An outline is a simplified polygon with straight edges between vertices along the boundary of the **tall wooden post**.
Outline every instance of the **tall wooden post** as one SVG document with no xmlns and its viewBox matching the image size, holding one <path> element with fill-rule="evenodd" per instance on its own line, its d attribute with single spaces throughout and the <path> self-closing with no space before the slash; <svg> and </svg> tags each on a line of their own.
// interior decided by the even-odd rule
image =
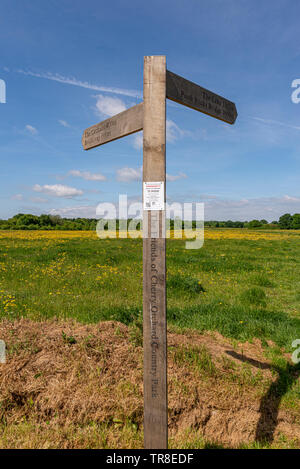
<svg viewBox="0 0 300 469">
<path fill-rule="evenodd" d="M 145 56 L 144 61 L 144 110 L 143 133 L 143 188 L 146 182 L 163 182 L 163 194 L 164 210 L 144 210 L 143 214 L 144 226 L 143 253 L 143 336 L 144 358 L 144 443 L 146 449 L 166 449 L 168 440 L 167 421 L 168 408 L 167 403 L 167 348 L 166 325 L 166 251 L 165 228 L 165 213 L 166 153 L 166 56 Z"/>
</svg>

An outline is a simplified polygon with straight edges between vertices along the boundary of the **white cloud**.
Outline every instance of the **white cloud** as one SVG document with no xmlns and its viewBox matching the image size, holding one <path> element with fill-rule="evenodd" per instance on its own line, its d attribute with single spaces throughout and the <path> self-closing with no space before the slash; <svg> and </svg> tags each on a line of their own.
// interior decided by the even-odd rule
<svg viewBox="0 0 300 469">
<path fill-rule="evenodd" d="M 181 132 L 179 127 L 171 120 L 167 120 L 166 123 L 166 138 L 167 142 L 171 143 L 178 139 L 181 135 Z"/>
<path fill-rule="evenodd" d="M 49 200 L 41 197 L 31 197 L 30 200 L 31 202 L 39 204 L 42 203 L 47 203 L 48 201 Z"/>
<path fill-rule="evenodd" d="M 192 136 L 192 132 L 185 130 L 181 129 L 174 121 L 167 119 L 166 122 L 166 139 L 168 143 L 172 143 L 181 138 L 185 136 Z"/>
<path fill-rule="evenodd" d="M 110 96 L 97 95 L 96 109 L 99 114 L 101 115 L 110 117 L 119 113 L 126 110 L 126 107 L 124 102 L 119 98 L 109 97 Z"/>
<path fill-rule="evenodd" d="M 140 150 L 143 148 L 143 132 L 138 132 L 140 133 L 135 134 L 133 142 L 133 145 L 135 149 Z"/>
<path fill-rule="evenodd" d="M 69 128 L 71 127 L 69 123 L 64 120 L 58 120 L 59 123 L 64 127 Z"/>
<path fill-rule="evenodd" d="M 300 198 L 287 195 L 286 195 L 282 198 L 287 201 L 300 202 Z"/>
<path fill-rule="evenodd" d="M 184 130 L 181 129 L 174 121 L 170 120 L 166 120 L 166 141 L 169 143 L 173 143 L 177 140 L 185 136 L 192 136 L 192 132 Z M 139 132 L 134 136 L 133 143 L 133 147 L 138 150 L 141 150 L 143 146 L 143 132 Z"/>
<path fill-rule="evenodd" d="M 142 167 L 138 168 L 123 167 L 125 168 L 118 169 L 117 172 L 117 180 L 121 182 L 127 182 L 140 181 L 142 178 Z"/>
<path fill-rule="evenodd" d="M 107 178 L 103 175 L 100 173 L 90 173 L 89 171 L 71 170 L 70 170 L 68 174 L 75 177 L 79 177 L 90 181 L 106 181 Z"/>
<path fill-rule="evenodd" d="M 59 184 L 51 185 L 44 185 L 42 186 L 38 184 L 37 184 L 32 187 L 35 192 L 39 192 L 47 194 L 53 196 L 57 197 L 70 198 L 84 194 L 83 193 L 83 191 L 72 187 Z"/>
<path fill-rule="evenodd" d="M 17 72 L 25 75 L 39 78 L 43 78 L 65 84 L 72 85 L 92 90 L 109 93 L 117 94 L 126 96 L 142 98 L 142 93 L 139 91 L 127 89 L 123 89 L 114 87 L 107 87 L 99 85 L 95 85 L 88 82 L 87 81 L 83 82 L 73 77 L 65 77 L 59 74 L 54 74 L 50 72 L 44 73 L 37 73 L 29 71 L 19 70 Z"/>
<path fill-rule="evenodd" d="M 66 218 L 74 218 L 78 217 L 89 218 L 100 218 L 96 216 L 96 207 L 98 206 L 75 206 L 73 207 L 55 208 L 51 209 L 49 213 L 53 215 L 59 215 Z"/>
<path fill-rule="evenodd" d="M 266 197 L 234 200 L 217 198 L 209 200 L 206 196 L 205 207 L 205 220 L 239 220 L 266 219 L 269 221 L 278 220 L 279 217 L 285 213 L 300 213 L 300 197 L 295 197 L 287 195 L 281 197 Z"/>
<path fill-rule="evenodd" d="M 20 201 L 23 200 L 23 195 L 21 194 L 16 194 L 11 197 L 12 200 L 16 200 Z"/>
<path fill-rule="evenodd" d="M 124 167 L 117 170 L 117 180 L 121 182 L 128 182 L 141 181 L 142 179 L 142 167 L 138 168 L 136 168 Z M 177 175 L 171 175 L 167 173 L 166 176 L 166 180 L 170 182 L 176 181 L 176 180 L 180 179 L 187 178 L 187 175 L 181 172 Z"/>
<path fill-rule="evenodd" d="M 166 176 L 166 180 L 170 182 L 176 181 L 176 180 L 188 178 L 186 177 L 188 176 L 184 173 L 181 172 L 177 175 L 171 175 L 167 173 Z"/>
<path fill-rule="evenodd" d="M 26 130 L 32 135 L 37 135 L 38 133 L 37 129 L 34 127 L 28 124 L 25 127 Z"/>
<path fill-rule="evenodd" d="M 300 130 L 300 126 L 297 126 L 289 124 L 275 120 L 262 118 L 256 117 L 249 117 L 254 120 L 262 123 L 268 125 L 272 125 L 285 127 L 290 129 L 299 130 Z"/>
<path fill-rule="evenodd" d="M 221 221 L 230 220 L 241 220 L 243 221 L 255 219 L 266 219 L 269 221 L 278 220 L 279 217 L 285 213 L 300 213 L 300 197 L 293 196 L 273 197 L 266 197 L 251 199 L 242 199 L 236 200 L 222 199 L 214 195 L 204 194 L 198 197 L 193 193 L 193 201 L 198 202 L 205 201 L 205 220 L 217 220 Z M 71 218 L 76 217 L 98 218 L 96 215 L 96 205 L 80 205 L 78 206 L 69 206 L 61 208 L 54 208 L 49 212 L 52 214 L 58 214 L 62 216 Z M 190 201 L 190 194 L 185 198 L 184 196 L 182 200 L 168 198 L 168 203 Z M 128 203 L 132 203 L 138 201 L 142 201 L 140 196 L 136 196 L 128 197 Z"/>
</svg>

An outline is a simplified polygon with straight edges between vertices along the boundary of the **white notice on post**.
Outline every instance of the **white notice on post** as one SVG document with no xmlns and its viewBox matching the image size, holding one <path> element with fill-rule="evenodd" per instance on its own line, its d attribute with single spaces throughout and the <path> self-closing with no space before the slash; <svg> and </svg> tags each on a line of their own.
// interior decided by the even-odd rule
<svg viewBox="0 0 300 469">
<path fill-rule="evenodd" d="M 143 192 L 144 210 L 165 210 L 164 203 L 164 181 L 158 182 L 143 182 Z"/>
</svg>

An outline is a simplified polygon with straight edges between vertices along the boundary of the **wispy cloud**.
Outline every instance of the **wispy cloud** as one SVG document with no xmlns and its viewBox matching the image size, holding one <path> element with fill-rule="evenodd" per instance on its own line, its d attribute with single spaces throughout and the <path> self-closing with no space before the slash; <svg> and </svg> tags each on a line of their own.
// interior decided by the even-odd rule
<svg viewBox="0 0 300 469">
<path fill-rule="evenodd" d="M 22 194 L 16 194 L 12 196 L 11 199 L 13 200 L 22 201 L 24 197 L 23 196 Z"/>
<path fill-rule="evenodd" d="M 124 167 L 117 170 L 117 174 L 116 176 L 118 181 L 123 182 L 129 182 L 140 181 L 142 178 L 142 167 L 138 168 L 136 168 Z"/>
<path fill-rule="evenodd" d="M 68 174 L 74 177 L 77 177 L 82 178 L 89 181 L 106 181 L 107 179 L 103 174 L 99 173 L 92 173 L 88 171 L 72 170 L 70 170 Z"/>
<path fill-rule="evenodd" d="M 212 200 L 205 200 L 205 220 L 239 220 L 266 219 L 269 221 L 278 220 L 280 216 L 286 213 L 299 213 L 300 209 L 300 197 L 285 195 L 281 197 L 266 197 L 234 200 L 217 198 Z"/>
<path fill-rule="evenodd" d="M 116 175 L 117 180 L 121 182 L 128 182 L 141 181 L 142 179 L 142 167 L 138 168 L 136 168 L 125 167 L 117 170 Z M 171 175 L 167 173 L 166 175 L 166 179 L 168 182 L 172 182 L 180 179 L 187 178 L 187 175 L 181 172 L 177 175 Z"/>
<path fill-rule="evenodd" d="M 68 186 L 59 184 L 53 185 L 44 185 L 42 186 L 38 184 L 33 185 L 33 190 L 36 192 L 44 193 L 52 196 L 66 198 L 70 198 L 82 195 L 84 191 Z"/>
<path fill-rule="evenodd" d="M 69 85 L 71 85 L 91 90 L 109 93 L 122 95 L 137 98 L 135 97 L 142 98 L 142 94 L 140 91 L 120 88 L 114 87 L 109 87 L 93 84 L 86 81 L 82 81 L 77 79 L 73 77 L 66 77 L 59 74 L 54 74 L 50 72 L 42 73 L 38 73 L 30 71 L 19 69 L 17 72 L 24 75 L 39 78 L 50 80 Z"/>
<path fill-rule="evenodd" d="M 167 119 L 166 122 L 166 138 L 167 142 L 172 143 L 181 138 L 188 135 L 190 136 L 192 133 L 186 130 L 181 129 L 174 121 Z"/>
<path fill-rule="evenodd" d="M 70 218 L 82 217 L 89 218 L 97 218 L 96 211 L 96 207 L 98 206 L 88 205 L 80 205 L 82 206 L 67 207 L 59 208 L 55 208 L 51 209 L 49 213 L 53 215 L 59 215 L 63 217 Z"/>
<path fill-rule="evenodd" d="M 119 113 L 126 110 L 126 106 L 124 102 L 119 98 L 110 97 L 108 96 L 98 95 L 97 97 L 96 108 L 97 112 L 102 116 L 106 116 L 110 117 Z"/>
<path fill-rule="evenodd" d="M 133 147 L 138 150 L 141 150 L 143 146 L 143 132 L 140 132 L 134 135 L 133 143 Z"/>
<path fill-rule="evenodd" d="M 59 124 L 66 128 L 70 128 L 71 127 L 69 123 L 67 121 L 63 120 L 58 120 Z"/>
<path fill-rule="evenodd" d="M 258 117 L 254 117 L 250 116 L 250 118 L 254 120 L 262 123 L 268 125 L 273 125 L 285 127 L 290 129 L 299 130 L 300 130 L 300 126 L 296 126 L 291 124 L 289 124 L 275 120 L 262 118 Z"/>
<path fill-rule="evenodd" d="M 169 143 L 173 143 L 179 139 L 184 137 L 185 136 L 192 136 L 192 132 L 185 130 L 181 129 L 175 122 L 167 118 L 166 123 L 166 141 Z M 143 146 L 143 132 L 142 132 L 135 134 L 133 141 L 133 147 L 137 149 L 137 150 L 141 150 Z"/>
<path fill-rule="evenodd" d="M 198 202 L 205 201 L 205 220 L 217 220 L 221 221 L 228 220 L 239 220 L 243 221 L 255 219 L 266 219 L 269 221 L 278 220 L 281 215 L 285 213 L 290 213 L 292 214 L 300 212 L 300 197 L 297 196 L 285 195 L 281 197 L 267 197 L 244 199 L 237 199 L 235 200 L 222 198 L 214 195 L 209 195 L 205 194 L 198 196 L 194 194 L 193 200 Z M 92 205 L 80 205 L 78 206 L 70 206 L 53 208 L 49 213 L 56 214 L 66 217 L 85 217 L 96 218 L 96 206 Z M 186 202 L 186 198 L 183 196 L 172 198 L 168 197 L 168 203 L 179 202 L 181 203 Z M 141 201 L 141 196 L 128 197 L 128 203 Z"/>
<path fill-rule="evenodd" d="M 25 126 L 25 130 L 31 134 L 32 135 L 36 135 L 38 134 L 38 130 L 33 126 L 28 124 Z"/>
<path fill-rule="evenodd" d="M 170 182 L 176 181 L 180 179 L 184 179 L 188 177 L 187 176 L 185 173 L 180 172 L 178 175 L 171 175 L 167 173 L 166 176 L 166 180 Z"/>
<path fill-rule="evenodd" d="M 287 195 L 286 194 L 283 198 L 284 201 L 293 202 L 295 202 L 300 203 L 300 197 L 295 197 Z"/>
<path fill-rule="evenodd" d="M 48 202 L 48 199 L 47 199 L 40 197 L 32 197 L 31 196 L 30 201 L 37 204 L 46 203 Z"/>
</svg>

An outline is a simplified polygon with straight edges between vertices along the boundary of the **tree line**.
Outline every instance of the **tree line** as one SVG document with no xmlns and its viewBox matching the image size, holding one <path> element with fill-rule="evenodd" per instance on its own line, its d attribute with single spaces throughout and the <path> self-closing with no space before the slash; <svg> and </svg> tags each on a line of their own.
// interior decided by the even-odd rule
<svg viewBox="0 0 300 469">
<path fill-rule="evenodd" d="M 43 214 L 39 216 L 30 214 L 25 214 L 19 213 L 11 218 L 4 220 L 0 220 L 0 230 L 80 230 L 84 231 L 95 230 L 98 220 L 93 218 L 64 218 L 58 215 L 53 215 Z M 224 228 L 251 228 L 259 229 L 263 228 L 268 229 L 300 229 L 300 214 L 296 214 L 292 215 L 287 213 L 281 216 L 278 221 L 272 221 L 270 224 L 267 220 L 235 221 L 230 220 L 224 221 L 205 221 L 203 225 L 207 227 Z M 169 220 L 170 229 L 174 229 L 174 222 L 178 228 L 178 220 Z M 196 220 L 189 223 L 192 228 L 196 228 Z M 120 220 L 116 220 L 116 228 L 118 229 Z M 126 221 L 129 224 L 131 220 Z"/>
<path fill-rule="evenodd" d="M 224 221 L 205 221 L 204 224 L 205 226 L 214 227 L 237 228 L 255 228 L 278 229 L 300 229 L 300 214 L 297 213 L 293 215 L 287 213 L 281 216 L 277 222 L 276 220 L 269 223 L 266 219 L 259 220 L 255 219 L 250 221 L 230 221 L 232 220 Z"/>
</svg>

